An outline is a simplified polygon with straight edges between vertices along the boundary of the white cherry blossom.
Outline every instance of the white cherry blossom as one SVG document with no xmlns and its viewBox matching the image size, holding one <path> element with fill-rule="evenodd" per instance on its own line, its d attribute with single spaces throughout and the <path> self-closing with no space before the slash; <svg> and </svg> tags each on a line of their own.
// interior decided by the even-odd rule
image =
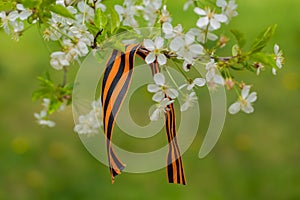
<svg viewBox="0 0 300 200">
<path fill-rule="evenodd" d="M 183 65 L 183 69 L 186 71 L 188 71 L 189 70 L 187 66 L 193 63 L 195 59 L 196 58 L 203 53 L 204 48 L 199 44 L 195 44 L 195 37 L 191 35 L 186 34 L 184 38 L 180 37 L 176 37 L 171 41 L 170 45 L 170 49 L 176 53 L 179 59 L 184 59 L 185 61 Z"/>
<path fill-rule="evenodd" d="M 99 132 L 99 127 L 100 129 L 103 125 L 103 120 L 102 107 L 101 100 L 99 99 L 97 100 L 92 102 L 91 107 L 92 105 L 92 109 L 88 114 L 84 115 L 80 115 L 78 119 L 79 123 L 75 125 L 74 130 L 76 132 L 79 134 L 85 134 L 89 135 L 96 134 Z"/>
<path fill-rule="evenodd" d="M 32 15 L 32 10 L 28 9 L 25 9 L 23 5 L 21 4 L 17 4 L 16 6 L 17 10 L 21 11 L 19 14 L 20 21 L 21 20 L 25 20 L 30 16 Z"/>
<path fill-rule="evenodd" d="M 168 39 L 174 38 L 174 37 L 183 35 L 182 31 L 183 31 L 181 24 L 179 24 L 175 27 L 174 28 L 170 22 L 165 22 L 164 24 L 163 22 L 162 29 L 165 34 L 165 38 Z"/>
<path fill-rule="evenodd" d="M 188 108 L 192 107 L 193 103 L 197 101 L 197 97 L 195 92 L 191 92 L 190 94 L 186 96 L 186 100 L 185 101 L 181 107 L 180 109 L 182 112 L 188 110 Z"/>
<path fill-rule="evenodd" d="M 274 50 L 275 58 L 274 58 L 276 62 L 277 67 L 280 69 L 282 68 L 284 60 L 283 53 L 280 49 L 279 45 L 277 44 L 274 45 Z"/>
<path fill-rule="evenodd" d="M 228 20 L 227 19 L 226 23 L 229 23 L 229 20 L 233 17 L 237 16 L 238 14 L 236 10 L 237 8 L 237 3 L 236 5 L 235 0 L 231 0 L 228 2 L 224 0 L 217 0 L 216 5 L 217 3 L 217 6 L 222 8 L 222 12 L 227 16 Z"/>
<path fill-rule="evenodd" d="M 257 93 L 255 92 L 253 92 L 249 94 L 251 86 L 246 85 L 246 86 L 243 87 L 241 95 L 238 100 L 238 101 L 234 103 L 230 106 L 228 110 L 230 114 L 235 114 L 239 112 L 241 110 L 248 114 L 254 112 L 254 107 L 253 109 L 252 103 L 256 101 L 257 99 Z"/>
<path fill-rule="evenodd" d="M 156 106 L 157 107 L 154 111 L 150 116 L 150 120 L 153 121 L 157 121 L 162 114 L 166 113 L 166 109 L 167 109 L 166 107 L 174 102 L 174 100 L 171 100 L 167 98 L 162 99 L 157 105 L 156 103 Z"/>
<path fill-rule="evenodd" d="M 59 70 L 63 69 L 64 66 L 66 66 L 70 65 L 69 61 L 66 56 L 66 53 L 65 52 L 57 51 L 59 52 L 54 52 L 51 54 L 51 58 L 50 63 L 54 69 Z"/>
<path fill-rule="evenodd" d="M 164 44 L 164 40 L 163 38 L 159 36 L 160 37 L 156 37 L 154 41 L 153 41 L 149 39 L 145 39 L 144 42 L 144 46 L 147 50 L 152 51 L 146 56 L 145 60 L 147 64 L 151 64 L 152 63 L 156 60 L 161 65 L 162 65 L 166 64 L 167 60 L 166 56 L 162 53 L 162 49 Z"/>
<path fill-rule="evenodd" d="M 221 23 L 227 22 L 228 18 L 223 14 L 217 14 L 209 8 L 206 8 L 205 10 L 198 7 L 196 7 L 195 9 L 194 7 L 194 12 L 199 15 L 200 15 L 200 17 L 197 22 L 197 26 L 200 28 L 203 28 L 209 26 L 212 30 L 216 30 L 220 28 L 221 27 Z"/>
<path fill-rule="evenodd" d="M 166 96 L 166 95 L 172 99 L 174 99 L 178 97 L 178 91 L 175 89 L 169 87 L 166 83 L 164 75 L 162 73 L 158 73 L 153 76 L 155 84 L 149 84 L 147 88 L 148 91 L 152 93 L 155 93 L 151 99 L 157 102 L 161 102 Z"/>
<path fill-rule="evenodd" d="M 213 71 L 208 71 L 206 75 L 206 81 L 209 89 L 214 90 L 219 86 L 217 85 L 224 85 L 225 83 L 224 79 L 221 75 L 217 74 Z"/>
</svg>

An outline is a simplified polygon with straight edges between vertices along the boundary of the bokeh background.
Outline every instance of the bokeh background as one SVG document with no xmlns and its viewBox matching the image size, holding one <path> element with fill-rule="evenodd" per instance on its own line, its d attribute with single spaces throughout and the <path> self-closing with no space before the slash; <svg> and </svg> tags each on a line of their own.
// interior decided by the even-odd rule
<svg viewBox="0 0 300 200">
<path fill-rule="evenodd" d="M 36 77 L 48 70 L 54 75 L 54 70 L 50 69 L 49 60 L 49 50 L 42 40 L 36 27 L 29 29 L 19 42 L 15 42 L 2 32 L 0 34 L 0 153 L 0 199 L 9 200 L 54 199 L 60 200 L 73 199 L 221 199 L 300 199 L 300 122 L 299 118 L 300 106 L 300 60 L 299 56 L 300 40 L 300 1 L 292 0 L 281 1 L 277 0 L 239 0 L 238 17 L 234 18 L 228 29 L 234 27 L 239 29 L 245 33 L 247 38 L 254 39 L 257 34 L 266 27 L 277 22 L 278 28 L 275 37 L 267 48 L 271 51 L 275 41 L 283 48 L 287 59 L 284 68 L 274 77 L 268 69 L 259 76 L 253 74 L 241 72 L 237 74 L 246 81 L 254 84 L 253 89 L 258 92 L 259 98 L 255 105 L 256 112 L 250 115 L 240 114 L 233 116 L 228 116 L 221 138 L 211 153 L 202 160 L 198 159 L 198 152 L 207 125 L 203 124 L 195 141 L 183 157 L 188 186 L 169 185 L 166 180 L 165 169 L 145 174 L 132 174 L 124 173 L 118 177 L 116 183 L 112 185 L 110 181 L 109 170 L 90 155 L 81 143 L 80 139 L 73 131 L 73 122 L 71 108 L 55 115 L 57 126 L 51 129 L 40 127 L 36 124 L 33 114 L 41 109 L 40 102 L 32 102 L 31 97 L 32 92 L 39 87 Z M 182 23 L 186 27 L 192 27 L 198 17 L 190 10 L 184 13 L 182 9 L 184 1 L 180 0 L 168 1 L 168 7 L 171 12 L 175 23 Z M 204 114 L 203 122 L 208 122 L 209 114 Z M 230 93 L 228 97 L 229 103 L 235 99 Z M 70 76 L 74 76 L 74 71 Z"/>
</svg>

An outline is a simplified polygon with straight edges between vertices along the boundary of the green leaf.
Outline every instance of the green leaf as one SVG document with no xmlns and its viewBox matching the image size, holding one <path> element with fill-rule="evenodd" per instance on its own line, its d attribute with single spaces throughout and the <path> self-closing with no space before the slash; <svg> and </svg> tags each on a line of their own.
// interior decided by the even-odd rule
<svg viewBox="0 0 300 200">
<path fill-rule="evenodd" d="M 274 34 L 277 27 L 277 25 L 276 24 L 269 27 L 263 32 L 258 36 L 252 45 L 250 49 L 250 50 L 249 54 L 253 54 L 262 51 Z"/>
<path fill-rule="evenodd" d="M 234 36 L 237 41 L 238 44 L 240 48 L 243 48 L 246 43 L 246 40 L 243 33 L 238 30 L 234 29 L 232 30 L 231 31 L 231 32 Z"/>
<path fill-rule="evenodd" d="M 255 62 L 258 62 L 264 65 L 265 66 L 269 66 L 273 68 L 277 68 L 276 62 L 275 61 L 273 55 L 268 54 L 261 52 L 257 53 L 254 54 L 249 58 Z"/>
<path fill-rule="evenodd" d="M 103 13 L 101 9 L 102 8 L 98 8 L 96 11 L 94 19 L 94 23 L 95 25 L 98 29 L 102 29 L 106 26 L 108 21 L 107 18 L 106 14 Z"/>
<path fill-rule="evenodd" d="M 110 20 L 111 28 L 111 33 L 113 33 L 116 29 L 117 28 L 120 26 L 120 21 L 118 13 L 114 10 L 115 9 L 110 8 L 110 12 L 111 22 Z"/>
<path fill-rule="evenodd" d="M 55 13 L 64 17 L 71 18 L 71 19 L 75 19 L 74 15 L 65 7 L 61 5 L 57 4 L 58 5 L 53 5 L 49 7 L 49 10 Z"/>
</svg>

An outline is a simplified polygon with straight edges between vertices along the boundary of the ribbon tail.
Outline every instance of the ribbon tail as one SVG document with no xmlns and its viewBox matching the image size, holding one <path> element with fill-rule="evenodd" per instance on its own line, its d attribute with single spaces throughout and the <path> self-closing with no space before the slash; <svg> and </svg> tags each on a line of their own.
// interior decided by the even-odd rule
<svg viewBox="0 0 300 200">
<path fill-rule="evenodd" d="M 101 97 L 103 109 L 103 119 L 104 131 L 106 138 L 106 144 L 107 150 L 108 160 L 112 182 L 113 183 L 116 176 L 121 173 L 125 166 L 114 152 L 112 145 L 112 135 L 117 116 L 121 106 L 126 96 L 132 77 L 135 56 L 139 45 L 127 45 L 124 53 L 114 49 L 107 63 L 102 83 L 102 95 Z"/>
<path fill-rule="evenodd" d="M 179 147 L 177 142 L 176 129 L 176 122 L 175 113 L 174 109 L 173 104 L 171 104 L 167 106 L 165 116 L 165 122 L 168 141 L 169 145 L 169 149 L 167 159 L 167 175 L 169 183 L 172 183 L 186 185 L 186 181 L 184 173 L 182 161 L 180 152 Z"/>
</svg>

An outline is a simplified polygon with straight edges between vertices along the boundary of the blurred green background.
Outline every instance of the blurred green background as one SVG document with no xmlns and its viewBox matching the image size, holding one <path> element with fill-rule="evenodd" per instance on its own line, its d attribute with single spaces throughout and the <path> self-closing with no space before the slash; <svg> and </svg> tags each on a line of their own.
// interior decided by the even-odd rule
<svg viewBox="0 0 300 200">
<path fill-rule="evenodd" d="M 300 1 L 292 0 L 281 1 L 277 0 L 239 0 L 239 16 L 235 18 L 227 29 L 234 27 L 244 32 L 248 38 L 252 39 L 267 26 L 277 23 L 278 27 L 275 37 L 268 48 L 272 51 L 272 47 L 276 41 L 284 50 L 286 57 L 286 64 L 277 76 L 272 76 L 270 70 L 266 71 L 259 76 L 242 72 L 238 74 L 246 81 L 254 84 L 253 90 L 258 92 L 259 98 L 255 105 L 256 112 L 250 115 L 240 114 L 233 116 L 228 116 L 221 138 L 211 153 L 202 160 L 198 159 L 198 153 L 205 130 L 205 124 L 191 147 L 183 156 L 185 170 L 188 186 L 180 186 L 167 183 L 165 169 L 145 174 L 132 174 L 124 173 L 118 177 L 114 185 L 111 184 L 108 168 L 97 161 L 86 150 L 73 130 L 73 122 L 71 108 L 66 111 L 55 115 L 57 126 L 52 129 L 38 127 L 32 114 L 39 111 L 41 107 L 39 103 L 31 101 L 31 94 L 38 86 L 37 76 L 49 69 L 49 51 L 42 40 L 36 27 L 32 28 L 21 38 L 20 42 L 15 42 L 2 32 L 0 34 L 0 109 L 1 116 L 0 125 L 0 199 L 9 200 L 56 199 L 213 199 L 300 199 L 300 122 L 299 118 L 300 104 L 300 60 L 299 56 L 300 40 Z M 198 17 L 190 10 L 186 13 L 182 12 L 183 1 L 175 0 L 168 2 L 168 7 L 173 15 L 174 23 L 181 23 L 190 28 Z M 234 100 L 234 96 L 229 93 L 228 98 L 230 103 Z M 204 116 L 204 121 L 210 118 Z M 49 71 L 54 74 L 54 69 Z"/>
</svg>

